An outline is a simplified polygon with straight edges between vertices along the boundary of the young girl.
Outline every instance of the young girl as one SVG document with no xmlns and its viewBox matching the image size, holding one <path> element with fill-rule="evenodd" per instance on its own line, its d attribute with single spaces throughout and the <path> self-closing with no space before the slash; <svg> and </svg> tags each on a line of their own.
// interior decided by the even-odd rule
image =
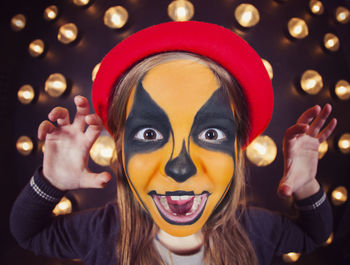
<svg viewBox="0 0 350 265">
<path fill-rule="evenodd" d="M 77 111 L 71 124 L 67 109 L 59 107 L 53 109 L 48 116 L 49 120 L 41 123 L 38 132 L 39 139 L 46 141 L 43 167 L 37 170 L 15 203 L 11 216 L 11 230 L 21 246 L 41 254 L 64 258 L 80 258 L 86 265 L 101 264 L 270 264 L 273 256 L 292 251 L 308 252 L 325 241 L 332 230 L 332 216 L 330 206 L 323 191 L 315 178 L 317 169 L 319 144 L 330 136 L 336 125 L 334 118 L 322 129 L 331 111 L 330 105 L 312 107 L 303 113 L 295 124 L 287 130 L 284 139 L 285 170 L 279 188 L 279 194 L 294 197 L 300 212 L 298 224 L 282 216 L 260 209 L 244 207 L 244 148 L 265 129 L 271 117 L 273 101 L 271 83 L 260 58 L 248 44 L 229 30 L 213 24 L 192 21 L 163 23 L 136 33 L 119 44 L 104 58 L 93 86 L 93 102 L 97 114 L 90 114 L 87 98 L 78 96 L 74 99 Z M 114 167 L 117 178 L 117 199 L 103 208 L 53 218 L 50 212 L 67 190 L 82 188 L 102 188 L 111 178 L 107 171 L 99 174 L 90 172 L 87 167 L 89 150 L 101 131 L 104 124 L 115 140 L 118 157 Z"/>
</svg>

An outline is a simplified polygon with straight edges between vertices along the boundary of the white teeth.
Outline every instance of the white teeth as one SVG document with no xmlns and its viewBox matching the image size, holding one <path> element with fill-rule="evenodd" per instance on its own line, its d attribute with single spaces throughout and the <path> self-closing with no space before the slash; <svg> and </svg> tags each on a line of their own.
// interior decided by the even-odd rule
<svg viewBox="0 0 350 265">
<path fill-rule="evenodd" d="M 175 201 L 182 200 L 188 200 L 192 198 L 194 196 L 187 195 L 183 195 L 181 196 L 171 196 L 171 200 Z"/>
<path fill-rule="evenodd" d="M 165 196 L 160 196 L 160 201 L 163 206 L 166 210 L 170 211 L 170 210 L 167 200 Z"/>
<path fill-rule="evenodd" d="M 190 210 L 190 211 L 185 214 L 187 216 L 191 215 L 195 212 L 196 212 L 198 208 L 202 201 L 206 196 L 206 195 L 201 194 L 203 195 L 190 196 L 186 195 L 180 196 L 171 196 L 171 200 L 175 201 L 178 200 L 189 200 L 190 198 L 194 198 L 193 200 L 193 204 Z M 177 216 L 177 214 L 171 211 L 166 196 L 159 196 L 159 200 L 163 207 L 170 213 L 175 216 Z"/>
</svg>

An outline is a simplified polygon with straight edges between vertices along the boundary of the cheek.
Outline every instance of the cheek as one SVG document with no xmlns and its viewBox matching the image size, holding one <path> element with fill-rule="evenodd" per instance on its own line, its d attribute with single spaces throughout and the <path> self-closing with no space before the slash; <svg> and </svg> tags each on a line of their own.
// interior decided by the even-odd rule
<svg viewBox="0 0 350 265">
<path fill-rule="evenodd" d="M 194 144 L 191 152 L 194 162 L 198 170 L 200 170 L 203 176 L 205 176 L 211 183 L 214 189 L 218 191 L 221 190 L 225 190 L 227 186 L 230 182 L 232 178 L 234 171 L 234 159 L 232 155 L 218 151 L 208 150 L 198 146 Z"/>
<path fill-rule="evenodd" d="M 171 150 L 169 147 L 171 143 L 168 143 L 160 149 L 149 153 L 137 153 L 131 156 L 127 162 L 126 168 L 127 175 L 134 188 L 139 192 L 143 191 L 147 192 L 154 188 L 153 183 L 161 180 L 165 173 L 164 171 L 165 167 L 166 158 L 170 156 Z"/>
</svg>

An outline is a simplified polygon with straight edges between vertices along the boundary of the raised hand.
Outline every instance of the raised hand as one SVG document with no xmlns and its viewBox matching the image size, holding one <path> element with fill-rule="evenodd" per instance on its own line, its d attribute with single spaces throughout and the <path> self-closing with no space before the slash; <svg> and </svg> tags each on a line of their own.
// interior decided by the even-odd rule
<svg viewBox="0 0 350 265">
<path fill-rule="evenodd" d="M 57 188 L 61 190 L 68 190 L 82 188 L 101 188 L 112 178 L 108 172 L 104 172 L 97 174 L 89 171 L 88 166 L 89 150 L 99 135 L 102 129 L 102 120 L 95 114 L 90 114 L 88 100 L 81 96 L 75 96 L 74 101 L 77 110 L 73 123 L 70 123 L 69 113 L 67 109 L 60 107 L 54 108 L 48 115 L 49 121 L 46 120 L 41 123 L 38 130 L 38 138 L 45 141 L 45 147 L 43 165 L 43 174 L 48 181 Z M 57 121 L 57 127 L 52 123 Z M 87 129 L 84 128 L 88 125 Z"/>
<path fill-rule="evenodd" d="M 284 173 L 279 185 L 278 190 L 279 195 L 284 196 L 289 196 L 293 195 L 298 199 L 302 199 L 312 195 L 317 192 L 319 188 L 319 184 L 316 179 L 318 160 L 318 150 L 320 143 L 326 140 L 331 135 L 337 124 L 337 120 L 334 118 L 324 127 L 326 121 L 330 114 L 332 109 L 331 105 L 326 104 L 322 110 L 320 106 L 317 105 L 305 111 L 299 118 L 296 124 L 289 128 L 284 135 L 283 143 L 284 165 Z"/>
</svg>

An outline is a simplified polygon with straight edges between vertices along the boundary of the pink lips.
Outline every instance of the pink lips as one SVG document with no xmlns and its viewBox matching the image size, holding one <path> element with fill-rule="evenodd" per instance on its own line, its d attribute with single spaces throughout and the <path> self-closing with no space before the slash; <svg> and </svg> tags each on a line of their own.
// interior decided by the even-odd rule
<svg viewBox="0 0 350 265">
<path fill-rule="evenodd" d="M 158 209 L 165 219 L 168 219 L 171 223 L 175 223 L 182 224 L 190 223 L 196 219 L 202 212 L 206 203 L 208 197 L 208 193 L 204 193 L 200 195 L 182 196 L 170 196 L 164 195 L 152 194 L 152 197 Z"/>
</svg>

